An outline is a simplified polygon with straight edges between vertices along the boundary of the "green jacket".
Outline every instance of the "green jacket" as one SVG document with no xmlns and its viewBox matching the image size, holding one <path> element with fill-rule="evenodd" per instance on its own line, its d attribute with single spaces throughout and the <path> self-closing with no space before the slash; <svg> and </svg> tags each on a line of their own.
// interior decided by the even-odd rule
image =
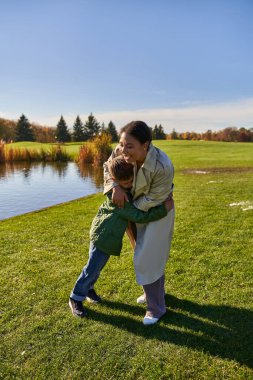
<svg viewBox="0 0 253 380">
<path fill-rule="evenodd" d="M 107 254 L 119 256 L 122 248 L 122 240 L 129 221 L 137 223 L 146 223 L 160 219 L 167 215 L 167 211 L 164 204 L 152 208 L 146 212 L 137 209 L 130 201 L 125 203 L 124 208 L 120 208 L 113 204 L 111 200 L 112 193 L 111 192 L 107 194 L 107 198 L 100 207 L 97 214 L 93 220 L 90 231 L 90 238 L 93 242 L 95 246 Z"/>
</svg>

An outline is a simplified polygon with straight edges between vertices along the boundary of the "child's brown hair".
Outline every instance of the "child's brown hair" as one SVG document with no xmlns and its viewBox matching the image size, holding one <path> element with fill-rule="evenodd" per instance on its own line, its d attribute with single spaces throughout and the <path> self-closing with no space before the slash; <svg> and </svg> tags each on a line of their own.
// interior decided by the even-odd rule
<svg viewBox="0 0 253 380">
<path fill-rule="evenodd" d="M 132 164 L 128 163 L 124 160 L 123 156 L 119 156 L 117 157 L 112 159 L 108 164 L 108 168 L 111 175 L 111 176 L 117 180 L 127 180 L 133 177 L 134 175 L 134 168 Z"/>
</svg>

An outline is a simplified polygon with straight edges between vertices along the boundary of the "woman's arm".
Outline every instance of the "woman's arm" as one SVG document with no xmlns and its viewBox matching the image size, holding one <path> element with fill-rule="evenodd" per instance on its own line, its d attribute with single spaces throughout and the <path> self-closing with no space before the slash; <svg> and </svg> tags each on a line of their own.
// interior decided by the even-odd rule
<svg viewBox="0 0 253 380">
<path fill-rule="evenodd" d="M 148 211 L 149 209 L 158 205 L 165 201 L 172 192 L 173 190 L 173 182 L 174 170 L 172 164 L 170 166 L 162 167 L 158 168 L 156 172 L 153 177 L 148 194 L 144 194 L 135 199 L 133 203 L 135 207 L 143 211 Z"/>
</svg>

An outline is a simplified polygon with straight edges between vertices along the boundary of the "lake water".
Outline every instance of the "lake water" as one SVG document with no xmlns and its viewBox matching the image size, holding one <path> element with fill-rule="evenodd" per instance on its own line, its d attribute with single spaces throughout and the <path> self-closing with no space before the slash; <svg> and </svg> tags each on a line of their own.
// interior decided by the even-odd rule
<svg viewBox="0 0 253 380">
<path fill-rule="evenodd" d="M 95 168 L 90 165 L 79 165 L 72 163 L 56 163 L 52 164 L 46 163 L 21 163 L 0 165 L 0 220 L 32 211 L 82 197 L 91 194 L 96 193 L 103 190 L 103 167 Z"/>
</svg>

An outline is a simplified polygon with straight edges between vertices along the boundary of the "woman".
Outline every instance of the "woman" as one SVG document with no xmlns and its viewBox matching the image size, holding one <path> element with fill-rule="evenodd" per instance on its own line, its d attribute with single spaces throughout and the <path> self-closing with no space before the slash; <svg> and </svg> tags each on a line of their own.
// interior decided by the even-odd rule
<svg viewBox="0 0 253 380">
<path fill-rule="evenodd" d="M 143 121 L 133 121 L 121 129 L 119 144 L 108 161 L 119 154 L 123 155 L 125 161 L 133 164 L 135 171 L 132 193 L 135 207 L 143 211 L 145 211 L 164 202 L 168 197 L 172 197 L 173 185 L 174 169 L 171 161 L 166 154 L 159 149 L 153 146 L 151 142 L 152 137 L 150 128 Z M 134 264 L 137 283 L 143 286 L 144 294 L 137 299 L 138 303 L 147 303 L 147 311 L 142 323 L 146 325 L 157 323 L 160 318 L 166 313 L 164 282 L 164 274 L 166 263 L 168 259 L 173 232 L 174 222 L 174 207 L 165 217 L 157 221 L 144 224 L 136 224 L 137 235 L 134 256 Z M 123 207 L 126 196 L 123 190 L 110 177 L 107 168 L 107 163 L 104 164 L 105 174 L 105 181 L 104 194 L 113 188 L 113 202 L 120 207 Z"/>
</svg>

